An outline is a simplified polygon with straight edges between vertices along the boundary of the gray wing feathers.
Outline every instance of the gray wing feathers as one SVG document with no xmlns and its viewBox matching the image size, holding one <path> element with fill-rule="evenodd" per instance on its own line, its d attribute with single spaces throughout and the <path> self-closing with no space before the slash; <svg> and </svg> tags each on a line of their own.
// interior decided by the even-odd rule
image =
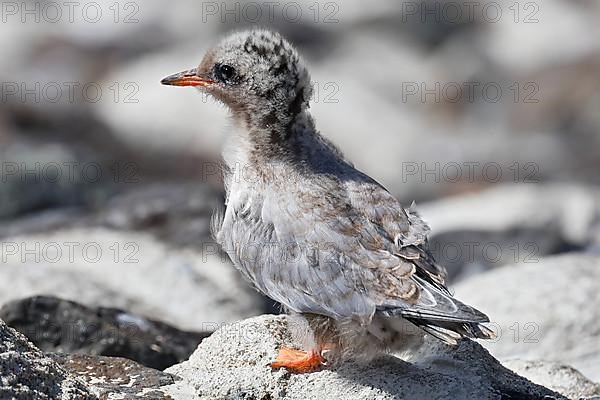
<svg viewBox="0 0 600 400">
<path fill-rule="evenodd" d="M 441 290 L 430 283 L 419 277 L 413 277 L 419 284 L 421 288 L 421 297 L 419 303 L 406 307 L 396 307 L 393 305 L 383 305 L 379 307 L 379 311 L 383 314 L 388 316 L 401 315 L 401 316 L 432 321 L 464 322 L 482 323 L 490 321 L 487 316 L 475 309 L 451 297 L 446 290 Z"/>
<path fill-rule="evenodd" d="M 222 225 L 229 234 L 220 236 L 220 242 L 242 272 L 257 288 L 294 311 L 316 313 L 336 318 L 356 318 L 368 323 L 376 312 L 391 316 L 398 315 L 417 320 L 438 321 L 482 322 L 488 319 L 476 310 L 453 299 L 444 284 L 445 276 L 444 270 L 436 264 L 427 248 L 427 235 L 429 228 L 413 209 L 406 210 L 382 187 L 371 181 L 311 180 L 291 191 L 294 195 L 278 192 L 260 199 L 245 199 L 238 204 L 239 210 L 229 210 Z M 228 207 L 237 207 L 230 203 Z"/>
</svg>

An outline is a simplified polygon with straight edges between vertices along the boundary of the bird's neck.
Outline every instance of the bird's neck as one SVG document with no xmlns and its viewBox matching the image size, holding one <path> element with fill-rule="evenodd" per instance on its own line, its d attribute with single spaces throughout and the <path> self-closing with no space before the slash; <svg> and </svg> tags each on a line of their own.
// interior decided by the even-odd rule
<svg viewBox="0 0 600 400">
<path fill-rule="evenodd" d="M 235 154 L 235 158 L 229 157 L 232 162 L 245 162 L 249 164 L 258 166 L 280 161 L 290 161 L 299 155 L 298 143 L 301 137 L 314 134 L 316 132 L 313 120 L 308 111 L 303 110 L 294 116 L 286 119 L 267 114 L 262 116 L 259 120 L 247 118 L 241 121 L 235 121 L 236 132 L 232 137 L 224 153 L 225 162 L 231 167 L 228 155 Z"/>
<path fill-rule="evenodd" d="M 248 183 L 252 187 L 270 182 L 292 173 L 302 173 L 306 171 L 330 173 L 352 167 L 352 165 L 335 145 L 320 135 L 316 129 L 313 119 L 307 111 L 303 111 L 288 126 L 288 131 L 265 129 L 246 130 L 239 126 L 230 137 L 224 149 L 223 156 L 226 166 L 226 186 L 230 188 L 236 184 Z"/>
</svg>

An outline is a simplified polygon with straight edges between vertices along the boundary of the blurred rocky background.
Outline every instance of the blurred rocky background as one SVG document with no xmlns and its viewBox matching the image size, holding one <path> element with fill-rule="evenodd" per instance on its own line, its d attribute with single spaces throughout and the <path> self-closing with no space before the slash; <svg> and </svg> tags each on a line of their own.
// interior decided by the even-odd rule
<svg viewBox="0 0 600 400">
<path fill-rule="evenodd" d="M 158 83 L 165 76 L 197 65 L 206 49 L 228 31 L 259 25 L 278 29 L 297 46 L 311 68 L 315 89 L 311 110 L 322 133 L 337 143 L 356 165 L 382 183 L 408 207 L 413 200 L 432 228 L 431 245 L 439 261 L 447 267 L 452 289 L 490 316 L 500 338 L 494 343 L 481 343 L 510 369 L 570 398 L 600 396 L 600 342 L 600 121 L 600 3 L 592 0 L 482 1 L 298 1 L 294 2 L 206 1 L 63 1 L 2 1 L 0 41 L 0 318 L 32 342 L 1 324 L 0 334 L 0 398 L 55 398 L 59 392 L 75 398 L 102 396 L 114 390 L 114 377 L 142 376 L 137 382 L 123 380 L 123 396 L 152 395 L 154 387 L 173 384 L 175 376 L 159 371 L 188 359 L 200 341 L 227 323 L 266 313 L 279 313 L 279 307 L 250 289 L 210 237 L 210 216 L 224 201 L 218 152 L 229 127 L 226 109 L 194 90 L 163 87 Z M 190 362 L 171 369 L 188 378 L 201 368 Z M 214 339 L 195 360 L 210 364 L 207 354 L 219 354 Z M 17 365 L 40 379 L 27 381 L 13 373 Z M 174 397 L 187 398 L 185 388 Z"/>
</svg>

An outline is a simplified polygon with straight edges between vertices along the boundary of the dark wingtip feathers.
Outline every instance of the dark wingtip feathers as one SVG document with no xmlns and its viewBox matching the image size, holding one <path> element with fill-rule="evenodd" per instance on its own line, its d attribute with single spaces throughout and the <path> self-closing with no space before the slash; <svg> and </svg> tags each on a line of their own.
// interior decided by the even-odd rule
<svg viewBox="0 0 600 400">
<path fill-rule="evenodd" d="M 407 319 L 411 322 L 419 327 L 429 334 L 451 345 L 456 345 L 461 338 L 481 339 L 490 340 L 495 339 L 497 336 L 490 328 L 482 324 L 476 323 L 460 323 L 456 322 L 439 324 L 441 323 L 434 321 L 419 320 L 408 318 Z"/>
</svg>

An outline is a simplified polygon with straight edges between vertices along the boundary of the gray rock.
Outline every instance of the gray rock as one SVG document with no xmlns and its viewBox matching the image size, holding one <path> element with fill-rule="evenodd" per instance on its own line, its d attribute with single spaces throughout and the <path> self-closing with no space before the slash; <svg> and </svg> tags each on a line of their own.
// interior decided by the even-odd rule
<svg viewBox="0 0 600 400">
<path fill-rule="evenodd" d="M 37 347 L 46 352 L 74 353 L 128 358 L 149 367 L 162 370 L 189 357 L 203 338 L 209 336 L 211 332 L 198 333 L 181 331 L 166 324 L 121 310 L 108 308 L 89 308 L 73 302 L 50 297 L 39 296 L 7 303 L 0 308 L 0 318 L 13 328 L 27 336 Z"/>
<path fill-rule="evenodd" d="M 489 316 L 499 338 L 494 342 L 481 342 L 498 359 L 516 358 L 524 360 L 550 360 L 571 365 L 593 380 L 600 381 L 600 324 L 597 311 L 600 307 L 600 292 L 597 287 L 600 280 L 600 256 L 573 253 L 553 257 L 543 258 L 537 263 L 507 266 L 469 279 L 455 286 L 457 298 L 475 306 Z"/>
<path fill-rule="evenodd" d="M 291 375 L 284 369 L 273 371 L 269 363 L 275 358 L 278 346 L 284 344 L 290 345 L 286 316 L 273 316 L 265 315 L 226 326 L 204 341 L 188 361 L 165 370 L 183 379 L 163 388 L 164 392 L 178 399 L 204 398 L 209 399 L 319 399 L 332 398 L 355 399 L 474 399 L 563 399 L 561 395 L 535 384 L 505 368 L 477 343 L 463 340 L 457 348 L 451 348 L 434 339 L 428 341 L 426 347 L 412 357 L 411 363 L 389 356 L 368 365 L 345 364 L 334 371 L 329 369 L 309 374 Z"/>
<path fill-rule="evenodd" d="M 71 376 L 62 368 L 29 342 L 25 337 L 7 326 L 4 322 L 0 320 L 0 398 L 5 399 L 30 400 L 30 399 L 49 400 L 59 399 L 64 400 L 92 400 L 97 398 L 86 386 L 83 382 Z"/>
<path fill-rule="evenodd" d="M 591 398 L 596 396 L 600 397 L 600 384 L 594 383 L 589 380 L 578 371 L 570 366 L 551 362 L 540 361 L 506 360 L 503 365 L 537 384 L 545 386 L 566 396 L 573 399 L 578 399 Z"/>
<path fill-rule="evenodd" d="M 58 207 L 71 207 L 82 206 L 89 203 L 91 198 L 95 195 L 93 184 L 103 185 L 107 186 L 111 181 L 106 176 L 98 178 L 97 171 L 105 169 L 97 154 L 77 154 L 77 149 L 73 146 L 36 140 L 20 140 L 0 147 L 0 158 L 3 162 L 0 171 L 0 218 L 8 218 L 47 208 Z M 85 175 L 84 170 L 88 172 L 88 166 L 94 175 Z"/>
<path fill-rule="evenodd" d="M 7 237 L 2 240 L 0 278 L 0 305 L 9 301 L 37 295 L 49 295 L 76 301 L 84 305 L 117 308 L 166 322 L 181 329 L 195 331 L 213 331 L 222 324 L 262 313 L 265 300 L 240 279 L 239 274 L 220 253 L 216 246 L 208 245 L 201 250 L 179 249 L 168 246 L 148 234 L 118 231 L 102 228 L 76 228 L 44 234 Z"/>
<path fill-rule="evenodd" d="M 592 248 L 600 237 L 597 221 L 600 217 L 600 191 L 580 185 L 558 184 L 513 184 L 503 185 L 481 192 L 452 197 L 418 205 L 419 210 L 432 229 L 430 236 L 433 254 L 448 269 L 451 280 L 457 281 L 471 275 L 504 265 L 517 263 L 526 264 L 538 263 L 542 257 L 576 249 Z"/>
<path fill-rule="evenodd" d="M 16 219 L 4 220 L 0 226 L 0 238 L 20 236 L 31 234 L 37 234 L 59 230 L 76 226 L 87 217 L 88 211 L 82 208 L 78 208 L 60 207 L 62 208 L 51 209 L 24 215 Z"/>
<path fill-rule="evenodd" d="M 200 249 L 214 243 L 210 231 L 210 221 L 215 209 L 222 207 L 224 202 L 223 195 L 217 190 L 196 182 L 183 183 L 158 183 L 145 185 L 115 196 L 92 218 L 88 226 L 98 225 L 125 231 L 141 231 L 152 234 L 164 242 L 183 247 L 192 247 Z"/>
<path fill-rule="evenodd" d="M 558 225 L 561 234 L 566 240 L 584 246 L 589 239 L 600 210 L 598 203 L 600 198 L 600 191 L 594 188 L 576 184 L 556 183 L 554 184 L 516 184 L 498 185 L 488 190 L 460 196 L 455 196 L 433 202 L 418 205 L 420 212 L 432 227 L 434 234 L 464 230 L 499 231 L 513 229 L 517 227 L 538 228 Z"/>
<path fill-rule="evenodd" d="M 105 227 L 121 231 L 141 231 L 149 233 L 164 242 L 179 247 L 190 247 L 201 249 L 206 245 L 214 243 L 210 231 L 210 219 L 215 209 L 223 205 L 223 195 L 219 189 L 193 181 L 171 183 L 159 182 L 143 182 L 134 175 L 136 186 L 131 186 L 116 193 L 107 194 L 103 200 L 98 199 L 92 208 L 85 202 L 76 203 L 79 207 L 69 207 L 65 204 L 68 197 L 63 190 L 55 197 L 62 199 L 42 211 L 26 214 L 15 219 L 3 221 L 0 227 L 0 238 L 45 233 L 63 229 Z M 103 190 L 104 184 L 99 184 L 96 189 Z M 13 199 L 17 203 L 21 200 L 19 196 Z M 44 192 L 43 188 L 30 189 Z"/>
</svg>

